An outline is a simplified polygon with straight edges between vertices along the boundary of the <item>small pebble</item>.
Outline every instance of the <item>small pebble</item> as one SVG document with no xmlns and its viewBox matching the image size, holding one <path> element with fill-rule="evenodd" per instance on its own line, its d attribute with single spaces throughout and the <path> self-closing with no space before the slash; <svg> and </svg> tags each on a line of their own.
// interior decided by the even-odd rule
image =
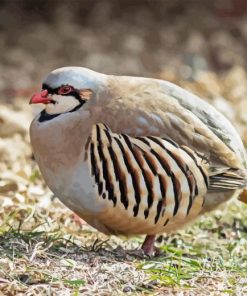
<svg viewBox="0 0 247 296">
<path fill-rule="evenodd" d="M 132 292 L 133 290 L 134 289 L 130 286 L 125 286 L 123 289 L 124 294 L 125 293 Z"/>
<path fill-rule="evenodd" d="M 19 280 L 24 283 L 27 283 L 29 280 L 29 276 L 26 274 L 23 274 L 19 275 Z"/>
</svg>

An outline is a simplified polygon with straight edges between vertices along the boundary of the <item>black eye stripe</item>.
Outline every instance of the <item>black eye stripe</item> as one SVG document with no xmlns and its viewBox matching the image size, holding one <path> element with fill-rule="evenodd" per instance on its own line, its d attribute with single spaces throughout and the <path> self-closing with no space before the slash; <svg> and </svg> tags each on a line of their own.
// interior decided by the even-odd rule
<svg viewBox="0 0 247 296">
<path fill-rule="evenodd" d="M 78 91 L 76 90 L 72 91 L 71 92 L 67 94 L 63 94 L 62 96 L 72 96 L 76 99 L 81 103 L 81 102 L 85 102 L 86 101 L 82 99 Z"/>
<path fill-rule="evenodd" d="M 72 96 L 76 98 L 74 99 L 77 99 L 80 103 L 85 101 L 81 98 L 81 97 L 78 90 L 74 89 L 70 92 L 67 94 L 59 94 L 58 92 L 60 88 L 61 87 L 56 88 L 52 88 L 48 85 L 45 83 L 42 84 L 42 89 L 46 89 L 48 92 L 48 93 L 53 95 L 54 94 L 62 96 Z"/>
<path fill-rule="evenodd" d="M 57 94 L 59 88 L 54 89 L 47 85 L 48 84 L 43 83 L 42 85 L 42 89 L 46 89 L 47 90 L 49 94 Z"/>
<path fill-rule="evenodd" d="M 62 85 L 62 86 L 56 88 L 52 88 L 48 85 L 44 83 L 42 85 L 42 89 L 44 89 L 49 90 L 47 91 L 51 94 L 63 95 L 67 95 L 68 94 L 63 94 L 59 93 L 59 91 L 61 88 L 62 87 L 66 87 L 66 85 Z M 70 94 L 75 91 L 76 93 L 76 91 L 73 87 L 72 90 L 69 94 Z M 70 87 L 69 84 L 68 87 Z"/>
</svg>

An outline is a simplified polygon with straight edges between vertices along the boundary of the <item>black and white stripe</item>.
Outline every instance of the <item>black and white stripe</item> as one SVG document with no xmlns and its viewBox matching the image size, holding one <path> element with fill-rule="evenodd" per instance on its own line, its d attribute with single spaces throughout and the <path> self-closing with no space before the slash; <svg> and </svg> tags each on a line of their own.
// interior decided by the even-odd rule
<svg viewBox="0 0 247 296">
<path fill-rule="evenodd" d="M 172 141 L 156 137 L 131 137 L 125 134 L 116 134 L 111 132 L 108 127 L 102 124 L 98 124 L 93 127 L 91 141 L 88 147 L 90 157 L 88 158 L 92 176 L 97 187 L 97 193 L 101 198 L 112 202 L 113 207 L 123 207 L 131 216 L 146 219 L 152 219 L 153 224 L 161 223 L 166 226 L 170 218 L 182 213 L 185 216 L 189 214 L 196 196 L 205 194 L 207 190 L 208 180 L 203 169 L 199 163 L 197 155 L 182 148 Z M 203 180 L 204 184 L 197 185 Z"/>
</svg>

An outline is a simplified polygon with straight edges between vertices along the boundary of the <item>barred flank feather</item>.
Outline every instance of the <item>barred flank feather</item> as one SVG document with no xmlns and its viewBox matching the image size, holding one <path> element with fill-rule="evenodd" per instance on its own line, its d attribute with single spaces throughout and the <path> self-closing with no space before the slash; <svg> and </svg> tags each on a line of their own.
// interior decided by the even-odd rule
<svg viewBox="0 0 247 296">
<path fill-rule="evenodd" d="M 189 215 L 194 201 L 198 195 L 202 196 L 206 193 L 208 182 L 204 169 L 201 165 L 201 159 L 195 154 L 190 153 L 180 147 L 175 143 L 169 140 L 156 137 L 138 137 L 134 138 L 124 134 L 116 134 L 111 132 L 109 128 L 102 124 L 98 124 L 93 127 L 91 141 L 89 147 L 89 164 L 91 168 L 91 174 L 95 181 L 97 188 L 97 193 L 101 198 L 110 201 L 113 207 L 119 207 L 127 211 L 131 216 L 141 218 L 145 220 L 152 220 L 153 224 L 161 223 L 165 226 L 167 225 L 170 217 L 175 217 L 176 215 L 185 216 Z"/>
<path fill-rule="evenodd" d="M 212 167 L 203 154 L 192 151 L 188 146 L 180 146 L 168 139 L 150 136 L 144 137 L 131 137 L 125 134 L 115 134 L 106 126 L 102 124 L 97 124 L 93 128 L 88 151 L 89 166 L 96 185 L 98 197 L 108 202 L 111 207 L 124 214 L 121 218 L 130 218 L 143 220 L 145 225 L 169 228 L 171 223 L 184 223 L 187 216 L 198 216 L 204 204 L 203 198 L 208 191 L 214 191 L 234 190 L 246 186 L 246 176 L 239 170 L 219 167 Z"/>
</svg>

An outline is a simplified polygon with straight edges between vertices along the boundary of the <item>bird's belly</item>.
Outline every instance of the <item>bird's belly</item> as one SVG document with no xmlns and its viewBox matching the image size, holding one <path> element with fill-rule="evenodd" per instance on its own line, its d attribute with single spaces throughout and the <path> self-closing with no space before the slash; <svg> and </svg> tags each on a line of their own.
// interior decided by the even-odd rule
<svg viewBox="0 0 247 296">
<path fill-rule="evenodd" d="M 155 218 L 157 214 L 156 209 L 151 210 L 149 215 L 146 219 L 143 215 L 134 216 L 132 212 L 117 206 L 116 207 L 108 206 L 104 211 L 97 215 L 92 222 L 88 221 L 88 223 L 95 227 L 99 230 L 105 233 L 110 234 L 124 234 L 128 235 L 135 234 L 154 234 L 166 232 L 167 233 L 179 229 L 199 216 L 202 210 L 204 201 L 204 197 L 197 196 L 194 200 L 190 213 L 187 215 L 182 209 L 182 204 L 181 206 L 181 210 L 174 216 L 169 209 L 163 211 L 160 218 L 156 223 Z"/>
</svg>

